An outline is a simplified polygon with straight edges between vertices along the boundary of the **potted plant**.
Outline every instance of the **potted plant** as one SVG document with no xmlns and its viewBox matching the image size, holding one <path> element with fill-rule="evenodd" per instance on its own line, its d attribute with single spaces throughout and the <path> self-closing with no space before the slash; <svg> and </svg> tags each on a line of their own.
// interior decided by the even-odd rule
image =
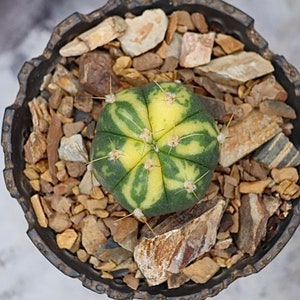
<svg viewBox="0 0 300 300">
<path fill-rule="evenodd" d="M 215 295 L 237 278 L 257 272 L 274 258 L 287 242 L 299 224 L 299 198 L 290 203 L 280 202 L 289 208 L 282 208 L 275 217 L 268 216 L 266 211 L 259 216 L 264 220 L 266 233 L 252 250 L 242 245 L 249 242 L 237 232 L 233 232 L 234 242 L 245 253 L 235 252 L 239 259 L 232 266 L 226 266 L 226 258 L 219 255 L 206 254 L 212 247 L 212 244 L 195 257 L 189 254 L 189 263 L 200 258 L 209 258 L 218 268 L 208 281 L 190 278 L 187 269 L 183 276 L 175 276 L 175 283 L 169 282 L 169 286 L 146 277 L 150 266 L 141 262 L 136 269 L 134 261 L 119 269 L 115 258 L 133 252 L 132 242 L 137 237 L 145 241 L 146 245 L 140 247 L 148 247 L 148 237 L 152 243 L 155 236 L 161 236 L 158 245 L 165 242 L 165 235 L 176 227 L 181 234 L 191 230 L 191 223 L 198 221 L 195 231 L 203 229 L 201 216 L 211 213 L 214 217 L 218 207 L 223 228 L 226 224 L 224 214 L 226 212 L 228 218 L 231 211 L 236 209 L 242 217 L 238 223 L 245 228 L 248 214 L 240 211 L 245 207 L 228 194 L 237 191 L 245 197 L 243 200 L 250 203 L 254 199 L 261 204 L 260 196 L 264 192 L 269 197 L 280 194 L 282 185 L 276 183 L 277 173 L 255 181 L 246 160 L 233 170 L 228 169 L 232 165 L 227 159 L 234 148 L 229 149 L 228 155 L 221 150 L 220 163 L 214 175 L 211 172 L 215 167 L 219 149 L 210 151 L 208 156 L 196 161 L 202 166 L 210 160 L 210 169 L 199 172 L 193 169 L 197 176 L 191 181 L 183 170 L 186 164 L 177 162 L 179 151 L 172 162 L 169 158 L 180 142 L 184 145 L 193 144 L 184 156 L 191 155 L 194 145 L 212 137 L 220 148 L 226 140 L 235 140 L 232 135 L 241 123 L 250 105 L 238 106 L 244 109 L 236 111 L 238 98 L 234 104 L 229 91 L 235 88 L 240 99 L 245 99 L 251 93 L 248 104 L 256 99 L 254 92 L 260 82 L 276 82 L 275 87 L 281 90 L 279 98 L 288 95 L 287 115 L 279 116 L 292 119 L 294 112 L 298 113 L 297 99 L 297 82 L 300 74 L 280 56 L 274 54 L 268 49 L 266 41 L 253 28 L 253 20 L 239 10 L 221 1 L 187 3 L 185 1 L 167 3 L 164 0 L 149 4 L 147 1 L 124 2 L 112 1 L 102 8 L 86 16 L 75 13 L 56 27 L 43 55 L 24 64 L 20 74 L 20 91 L 13 106 L 6 108 L 2 129 L 2 143 L 6 155 L 5 181 L 12 196 L 17 198 L 26 215 L 29 225 L 28 235 L 40 251 L 59 269 L 71 277 L 78 277 L 84 285 L 98 293 L 107 293 L 110 297 L 119 299 L 135 298 L 163 299 L 169 297 L 184 299 L 203 299 Z M 139 67 L 136 59 L 130 67 L 125 63 L 155 48 L 155 54 L 162 57 L 164 41 L 161 40 L 144 52 L 136 52 L 137 46 L 123 45 L 122 53 L 115 38 L 100 46 L 105 53 L 99 57 L 85 34 L 100 24 L 122 36 L 125 14 L 129 20 L 155 9 L 164 14 L 167 23 L 165 30 L 173 31 L 169 23 L 177 22 L 174 30 L 182 34 L 196 29 L 189 29 L 187 24 L 178 22 L 180 16 L 172 13 L 180 10 L 191 15 L 194 13 L 199 23 L 204 15 L 209 28 L 203 29 L 207 39 L 213 33 L 213 44 L 217 34 L 221 46 L 222 38 L 232 36 L 237 48 L 235 58 L 248 53 L 259 54 L 261 64 L 266 63 L 266 73 L 255 76 L 263 80 L 231 84 L 217 77 L 209 77 L 211 71 L 204 68 L 209 65 L 209 61 L 200 64 L 205 67 L 190 66 L 188 55 L 181 57 L 180 67 L 172 69 L 181 69 L 180 79 L 184 85 L 194 90 L 204 102 L 200 105 L 180 83 L 161 83 L 162 81 L 173 81 L 180 78 L 169 72 L 170 66 L 163 72 L 143 73 L 145 61 Z M 163 181 L 171 180 L 173 171 L 176 179 L 176 166 L 183 175 L 183 189 L 176 186 L 171 196 L 172 199 L 178 198 L 176 206 L 163 211 L 163 216 L 178 210 L 180 213 L 171 215 L 168 219 L 160 220 L 159 211 L 166 207 L 166 199 L 158 197 L 159 206 L 136 205 L 140 201 L 123 195 L 132 194 L 133 188 L 144 192 L 145 186 L 138 188 L 139 176 L 136 175 L 129 188 L 127 180 L 121 190 L 114 187 L 126 177 L 116 165 L 106 165 L 126 156 L 121 145 L 128 145 L 130 152 L 135 148 L 141 158 L 149 150 L 149 159 L 143 162 L 145 176 L 141 182 L 151 180 L 150 170 L 167 170 L 167 166 L 175 165 Z M 139 109 L 139 114 L 121 114 L 125 118 L 114 117 L 118 110 L 133 111 L 112 105 L 121 101 L 126 107 L 129 100 L 124 101 L 124 92 L 129 88 L 130 99 L 136 95 L 137 99 L 145 98 L 132 104 L 136 109 L 141 103 L 147 103 L 145 112 L 156 98 L 153 99 L 151 93 L 162 93 L 165 99 L 172 103 L 177 100 L 193 103 L 192 110 L 199 105 L 202 107 L 183 117 L 183 121 L 202 110 L 205 111 L 205 116 L 201 116 L 201 123 L 205 121 L 213 124 L 206 132 L 195 130 L 196 120 L 191 131 L 185 128 L 180 137 L 178 125 L 182 123 L 171 120 L 174 125 L 148 120 L 151 126 L 142 126 L 139 119 L 144 120 Z M 267 162 L 263 155 L 268 152 L 273 142 L 283 141 L 297 159 L 298 152 L 291 143 L 298 145 L 297 139 L 299 129 L 296 122 L 287 142 L 281 131 L 289 132 L 289 123 L 277 121 L 278 116 L 261 120 L 255 115 L 251 120 L 258 120 L 260 125 L 266 123 L 263 133 L 268 130 L 273 132 L 268 140 L 263 140 L 263 147 L 255 156 L 259 162 L 269 165 L 270 169 L 280 170 L 279 163 L 271 168 L 273 161 Z M 181 195 L 185 192 L 195 203 L 202 199 L 212 178 L 220 183 L 221 201 L 207 194 L 209 205 L 216 204 L 205 208 L 197 206 L 186 213 L 187 219 L 178 227 L 178 219 L 183 209 L 188 209 L 190 206 L 182 206 Z M 140 141 L 139 146 L 126 144 L 120 137 L 127 126 L 134 128 Z M 76 146 L 74 152 L 65 138 L 78 136 L 67 132 L 68 124 L 74 123 L 82 129 L 78 129 L 87 139 L 82 143 L 82 137 L 71 144 Z M 243 167 L 243 180 L 246 184 L 240 185 L 238 181 L 238 189 L 225 190 L 225 186 L 236 185 L 225 180 L 233 180 L 235 171 L 240 174 Z M 215 108 L 222 108 L 223 104 L 215 100 L 221 88 L 229 99 L 224 114 Z M 215 47 L 213 56 L 229 57 L 225 47 Z M 139 213 L 134 216 L 147 224 L 144 227 L 124 210 L 123 207 L 133 213 L 137 207 Z M 106 133 L 114 128 L 121 131 L 115 141 L 116 132 L 107 137 L 104 143 L 102 131 Z M 253 185 L 248 182 L 264 183 L 263 191 L 253 190 Z M 166 276 L 171 281 L 169 274 L 160 269 L 160 259 L 157 267 L 159 278 Z M 100 77 L 90 80 L 94 76 L 93 67 L 103 68 Z M 64 226 L 71 221 L 61 216 L 72 211 L 72 227 Z M 125 236 L 119 237 L 123 224 L 134 229 L 125 232 Z M 166 138 L 167 151 L 161 143 L 165 134 L 162 131 L 168 131 L 171 134 Z M 88 239 L 86 231 L 94 234 L 100 227 L 105 231 Z M 103 175 L 107 170 L 116 169 L 117 171 L 112 177 Z M 215 124 L 210 117 L 206 117 L 206 110 L 210 111 L 218 121 Z M 101 256 L 92 241 L 100 240 Z M 145 258 L 134 245 L 137 260 Z M 207 185 L 204 194 L 197 193 L 200 185 Z M 150 63 L 155 64 L 157 58 L 161 70 L 163 62 L 156 56 Z M 193 69 L 193 79 L 186 79 L 190 72 L 181 70 Z M 78 159 L 66 158 L 64 155 L 80 154 Z M 160 151 L 165 155 L 158 158 L 163 163 L 159 164 L 155 155 Z M 72 172 L 77 173 L 80 180 L 70 179 Z M 156 263 L 156 258 L 146 256 L 146 261 Z M 257 110 L 270 109 L 252 103 Z M 114 256 L 105 250 L 118 249 Z M 83 90 L 71 78 L 78 78 Z M 101 190 L 96 183 L 97 178 L 104 187 Z M 155 107 L 156 115 L 164 108 Z M 219 241 L 233 241 L 227 236 Z M 191 238 L 188 243 L 196 243 L 197 239 Z M 297 174 L 293 186 L 297 190 Z M 93 165 L 94 171 L 83 165 Z M 31 144 L 30 137 L 34 131 L 35 135 Z M 204 231 L 202 237 L 212 236 Z M 127 270 L 134 268 L 134 276 Z M 225 229 L 214 233 L 225 234 Z M 111 258 L 104 260 L 104 253 Z M 103 98 L 107 101 L 103 110 Z M 55 100 L 61 101 L 57 108 Z M 98 121 L 95 137 L 95 122 Z M 179 85 L 178 96 L 175 87 Z M 43 174 L 36 179 L 36 173 Z M 143 235 L 150 228 L 145 239 Z M 182 281 L 180 286 L 176 287 L 178 281 Z M 92 185 L 87 189 L 87 181 Z M 187 243 L 185 234 L 182 240 Z M 203 238 L 209 244 L 210 239 Z M 136 286 L 136 279 L 141 278 Z M 176 118 L 176 114 L 172 112 L 171 115 Z M 134 238 L 126 239 L 133 234 Z M 196 155 L 202 152 L 198 149 Z"/>
</svg>

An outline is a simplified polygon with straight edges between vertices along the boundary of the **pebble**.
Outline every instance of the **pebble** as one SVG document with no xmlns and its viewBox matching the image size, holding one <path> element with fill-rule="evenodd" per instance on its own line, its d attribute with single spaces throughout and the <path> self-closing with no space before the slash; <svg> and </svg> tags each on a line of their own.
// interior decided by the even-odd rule
<svg viewBox="0 0 300 300">
<path fill-rule="evenodd" d="M 97 217 L 92 215 L 87 215 L 82 221 L 81 234 L 82 232 L 82 244 L 84 248 L 88 254 L 93 255 L 97 257 L 99 247 L 100 247 L 106 244 L 107 240 L 107 239 L 103 233 L 100 229 L 100 228 L 97 221 Z"/>
<path fill-rule="evenodd" d="M 220 158 L 219 163 L 224 167 L 230 166 L 248 154 L 255 150 L 274 137 L 278 133 L 282 130 L 279 125 L 281 122 L 281 118 L 276 116 L 271 116 L 265 115 L 257 111 L 252 111 L 245 119 L 233 125 L 228 127 L 224 133 L 225 135 L 225 140 L 221 145 Z"/>
<path fill-rule="evenodd" d="M 163 61 L 159 55 L 151 52 L 147 52 L 147 53 L 141 55 L 133 58 L 133 66 L 136 70 L 141 71 L 145 71 L 153 69 L 160 67 L 163 63 Z"/>
<path fill-rule="evenodd" d="M 266 60 L 260 55 L 254 52 L 241 51 L 237 53 L 217 58 L 212 60 L 206 65 L 195 68 L 195 72 L 201 75 L 207 76 L 216 82 L 221 83 L 226 85 L 237 86 L 246 82 L 252 79 L 254 79 L 270 73 L 274 71 L 274 69 L 270 61 Z"/>
<path fill-rule="evenodd" d="M 176 15 L 177 23 L 177 25 L 181 25 L 186 27 L 188 31 L 194 31 L 195 29 L 195 27 L 193 23 L 190 15 L 187 11 L 181 10 L 177 10 L 173 12 L 171 16 L 174 14 Z"/>
<path fill-rule="evenodd" d="M 223 49 L 226 54 L 231 54 L 240 51 L 244 50 L 244 44 L 238 40 L 233 37 L 232 36 L 221 33 L 218 33 L 215 38 L 215 42 Z"/>
<path fill-rule="evenodd" d="M 192 21 L 197 30 L 201 33 L 207 33 L 208 31 L 208 26 L 206 22 L 206 20 L 203 14 L 196 12 L 197 13 L 192 13 L 191 18 Z"/>
<path fill-rule="evenodd" d="M 58 108 L 57 111 L 59 113 L 68 118 L 70 118 L 72 116 L 73 112 L 73 97 L 69 96 L 65 96 L 64 98 L 63 96 L 61 103 Z"/>
<path fill-rule="evenodd" d="M 83 91 L 79 91 L 76 95 L 75 99 L 74 100 L 74 107 L 77 109 L 88 113 L 92 111 L 93 107 L 93 100 L 92 95 Z"/>
<path fill-rule="evenodd" d="M 201 283 L 201 284 L 205 283 L 216 274 L 220 267 L 214 260 L 209 257 L 205 257 L 203 258 L 198 260 L 194 263 L 187 267 L 183 269 L 183 274 L 187 277 L 193 281 L 197 283 Z"/>
<path fill-rule="evenodd" d="M 251 90 L 249 94 L 249 97 L 253 98 L 256 103 L 258 103 L 264 100 L 275 100 L 284 102 L 287 100 L 288 96 L 287 92 L 284 89 L 276 80 L 276 79 L 273 75 L 269 75 L 260 82 L 254 85 Z"/>
<path fill-rule="evenodd" d="M 182 42 L 180 58 L 180 64 L 182 67 L 191 68 L 209 63 L 211 59 L 212 50 L 215 36 L 214 32 L 203 34 L 191 32 L 187 32 L 183 35 Z"/>
<path fill-rule="evenodd" d="M 250 193 L 252 194 L 244 195 L 242 196 L 241 205 L 239 212 L 240 216 L 240 228 L 238 233 L 236 242 L 239 249 L 243 252 L 253 256 L 259 244 L 266 234 L 267 223 L 269 216 L 268 212 L 265 207 L 262 201 L 257 194 Z"/>
<path fill-rule="evenodd" d="M 121 47 L 124 52 L 128 55 L 132 57 L 140 55 L 153 48 L 161 42 L 164 38 L 168 25 L 168 18 L 162 9 L 150 9 L 144 11 L 142 15 L 132 18 L 133 19 L 127 18 L 125 20 L 128 27 L 124 35 L 118 38 L 121 43 Z"/>
<path fill-rule="evenodd" d="M 72 123 L 67 123 L 63 125 L 63 132 L 66 137 L 69 137 L 80 132 L 84 127 L 85 126 L 84 122 L 80 121 Z"/>
<path fill-rule="evenodd" d="M 64 249 L 71 250 L 76 241 L 78 237 L 78 236 L 77 232 L 73 229 L 71 228 L 69 228 L 67 229 L 61 233 L 56 235 L 56 241 L 59 248 Z"/>
<path fill-rule="evenodd" d="M 87 92 L 91 94 L 99 97 L 103 97 L 108 94 L 116 92 L 119 88 L 120 84 L 119 80 L 112 70 L 113 61 L 107 53 L 100 51 L 95 51 L 84 54 L 80 57 L 79 68 L 79 81 L 82 86 Z"/>
<path fill-rule="evenodd" d="M 32 132 L 27 140 L 25 145 L 24 146 L 24 153 L 25 161 L 31 164 L 33 164 L 37 162 L 43 158 L 45 156 L 47 148 L 47 144 L 46 139 L 44 135 L 40 133 Z"/>
<path fill-rule="evenodd" d="M 75 162 L 81 162 L 86 163 L 88 160 L 88 154 L 81 134 L 76 134 L 69 137 L 65 137 L 65 136 L 61 138 L 60 146 L 58 150 L 59 158 L 61 160 Z"/>
<path fill-rule="evenodd" d="M 297 117 L 295 110 L 292 107 L 281 101 L 269 100 L 264 100 L 266 101 L 262 101 L 259 105 L 259 109 L 262 113 L 270 115 L 275 115 L 280 116 L 284 118 L 291 119 L 296 119 Z"/>
<path fill-rule="evenodd" d="M 96 26 L 78 36 L 73 40 L 64 46 L 60 50 L 60 55 L 65 57 L 81 55 L 97 48 L 113 40 L 121 35 L 126 31 L 127 27 L 126 23 L 123 18 L 117 16 L 109 17 Z"/>
</svg>

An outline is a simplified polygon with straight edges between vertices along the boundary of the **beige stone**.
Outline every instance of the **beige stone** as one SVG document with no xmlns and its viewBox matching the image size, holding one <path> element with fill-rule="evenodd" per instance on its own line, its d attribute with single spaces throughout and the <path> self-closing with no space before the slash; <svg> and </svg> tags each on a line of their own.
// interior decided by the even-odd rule
<svg viewBox="0 0 300 300">
<path fill-rule="evenodd" d="M 60 55 L 64 56 L 64 57 L 81 55 L 97 48 L 113 40 L 121 35 L 126 31 L 127 27 L 126 23 L 123 18 L 117 16 L 113 16 L 106 19 L 99 24 L 87 31 L 81 34 L 60 49 Z"/>
<path fill-rule="evenodd" d="M 58 247 L 62 249 L 66 249 L 71 250 L 76 241 L 78 236 L 77 232 L 73 229 L 69 228 L 70 229 L 67 229 L 63 232 L 59 234 L 56 235 L 56 240 Z"/>
<path fill-rule="evenodd" d="M 216 274 L 220 267 L 214 260 L 209 257 L 205 257 L 201 259 L 196 261 L 196 262 L 185 268 L 183 270 L 184 275 L 191 279 L 192 280 L 197 283 L 201 283 L 201 284 L 205 283 Z"/>
<path fill-rule="evenodd" d="M 281 122 L 281 118 L 274 116 L 263 115 L 262 113 L 256 111 L 252 111 L 245 119 L 235 124 L 228 127 L 223 133 L 225 136 L 224 143 L 223 141 L 221 145 L 220 160 L 220 164 L 224 167 L 230 166 L 237 161 L 253 151 L 263 144 L 268 141 L 281 131 L 279 124 Z"/>
<path fill-rule="evenodd" d="M 228 55 L 211 60 L 208 64 L 195 68 L 195 72 L 201 75 L 207 76 L 216 82 L 227 85 L 237 86 L 246 82 L 252 79 L 254 79 L 270 73 L 274 71 L 274 69 L 270 61 L 267 60 L 255 52 L 250 52 L 242 51 L 237 53 Z"/>
</svg>

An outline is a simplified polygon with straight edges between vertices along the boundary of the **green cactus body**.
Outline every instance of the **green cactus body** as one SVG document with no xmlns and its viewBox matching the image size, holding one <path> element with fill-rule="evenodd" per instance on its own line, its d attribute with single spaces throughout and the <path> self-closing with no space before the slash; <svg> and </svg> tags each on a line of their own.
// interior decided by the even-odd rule
<svg viewBox="0 0 300 300">
<path fill-rule="evenodd" d="M 172 82 L 154 83 L 121 91 L 115 95 L 115 102 L 107 103 L 100 114 L 91 150 L 91 158 L 94 175 L 107 191 L 112 193 L 121 206 L 131 212 L 139 208 L 146 217 L 155 216 L 183 210 L 190 207 L 201 199 L 207 190 L 211 181 L 214 169 L 219 160 L 219 144 L 217 139 L 219 132 L 212 116 L 206 111 L 196 95 L 182 85 Z"/>
</svg>

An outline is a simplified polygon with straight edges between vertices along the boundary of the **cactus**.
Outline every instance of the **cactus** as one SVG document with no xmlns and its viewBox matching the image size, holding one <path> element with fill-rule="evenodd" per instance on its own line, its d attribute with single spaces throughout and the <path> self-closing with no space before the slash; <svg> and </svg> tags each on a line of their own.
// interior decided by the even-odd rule
<svg viewBox="0 0 300 300">
<path fill-rule="evenodd" d="M 136 87 L 121 91 L 110 98 L 110 103 L 106 104 L 100 114 L 91 150 L 91 161 L 94 174 L 97 179 L 105 189 L 112 193 L 118 203 L 124 208 L 131 212 L 138 210 L 148 217 L 181 211 L 192 206 L 204 196 L 210 184 L 214 169 L 218 163 L 219 155 L 218 129 L 212 116 L 205 110 L 198 97 L 183 85 L 172 82 L 164 82 L 162 83 L 153 83 L 140 87 Z"/>
</svg>

